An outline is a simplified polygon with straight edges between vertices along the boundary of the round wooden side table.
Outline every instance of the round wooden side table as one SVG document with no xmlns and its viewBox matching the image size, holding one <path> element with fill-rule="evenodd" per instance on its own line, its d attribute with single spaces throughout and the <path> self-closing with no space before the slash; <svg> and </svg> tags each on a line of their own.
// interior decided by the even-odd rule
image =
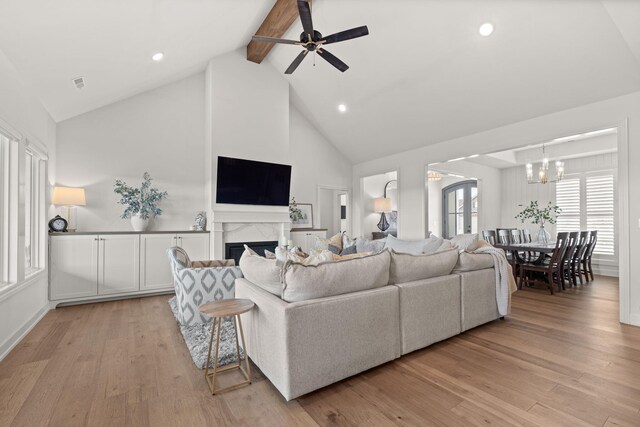
<svg viewBox="0 0 640 427">
<path fill-rule="evenodd" d="M 255 305 L 251 300 L 245 299 L 226 299 L 224 300 L 214 301 L 204 304 L 199 307 L 199 311 L 203 314 L 213 318 L 212 328 L 207 360 L 205 368 L 205 378 L 213 395 L 226 391 L 236 389 L 251 383 L 251 377 L 249 361 L 246 349 L 240 314 L 250 311 Z M 237 357 L 237 364 L 231 365 L 218 369 L 218 361 L 220 338 L 220 334 L 223 318 L 233 316 L 236 343 Z M 215 388 L 216 375 L 232 369 L 239 369 L 245 377 L 245 381 L 226 387 L 219 389 Z M 243 349 L 245 353 L 245 361 L 246 371 L 241 364 L 242 360 L 240 354 L 238 335 L 239 329 Z M 213 343 L 214 333 L 216 334 L 216 341 L 213 369 L 211 373 L 209 368 Z M 216 323 L 218 326 L 216 332 Z"/>
</svg>

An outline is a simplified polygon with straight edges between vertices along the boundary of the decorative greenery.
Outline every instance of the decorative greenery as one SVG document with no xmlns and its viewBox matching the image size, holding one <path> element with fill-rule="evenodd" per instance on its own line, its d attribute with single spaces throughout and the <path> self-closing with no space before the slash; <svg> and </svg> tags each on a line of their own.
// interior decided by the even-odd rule
<svg viewBox="0 0 640 427">
<path fill-rule="evenodd" d="M 298 207 L 294 197 L 290 198 L 289 210 L 289 214 L 291 221 L 295 222 L 300 220 L 303 219 L 303 214 L 301 210 Z"/>
<path fill-rule="evenodd" d="M 557 219 L 561 212 L 561 210 L 557 205 L 553 205 L 550 201 L 547 206 L 543 208 L 540 208 L 537 201 L 531 201 L 529 206 L 525 207 L 522 211 L 515 216 L 516 219 L 520 219 L 524 223 L 526 219 L 530 219 L 533 224 L 538 224 L 543 228 L 546 221 L 551 224 L 555 224 Z"/>
<path fill-rule="evenodd" d="M 133 215 L 140 214 L 142 219 L 148 219 L 153 215 L 162 215 L 162 210 L 156 206 L 162 200 L 167 197 L 168 193 L 166 191 L 162 192 L 156 189 L 151 187 L 151 177 L 146 171 L 143 176 L 143 181 L 140 188 L 133 188 L 127 185 L 124 181 L 117 179 L 114 185 L 114 192 L 122 197 L 117 203 L 127 206 L 121 217 L 124 219 L 129 218 Z"/>
</svg>

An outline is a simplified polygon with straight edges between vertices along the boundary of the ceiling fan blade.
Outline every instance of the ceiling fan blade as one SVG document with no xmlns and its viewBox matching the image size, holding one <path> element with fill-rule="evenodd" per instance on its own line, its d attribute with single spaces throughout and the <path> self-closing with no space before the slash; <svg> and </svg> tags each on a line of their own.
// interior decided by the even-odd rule
<svg viewBox="0 0 640 427">
<path fill-rule="evenodd" d="M 309 52 L 310 51 L 305 49 L 298 55 L 290 65 L 285 72 L 285 74 L 292 74 L 297 68 L 304 59 Z"/>
<path fill-rule="evenodd" d="M 336 33 L 323 38 L 324 42 L 323 44 L 329 44 L 348 40 L 368 35 L 369 33 L 367 26 L 362 26 L 360 27 L 354 28 Z"/>
<path fill-rule="evenodd" d="M 317 49 L 316 52 L 324 59 L 332 65 L 342 72 L 344 72 L 350 67 L 343 62 L 331 53 L 324 49 Z"/>
<path fill-rule="evenodd" d="M 314 34 L 314 32 L 311 13 L 311 9 L 308 0 L 298 0 L 297 3 L 300 17 L 304 31 L 307 34 L 312 38 Z"/>
<path fill-rule="evenodd" d="M 253 37 L 252 35 L 252 40 L 262 42 L 277 43 L 284 44 L 301 45 L 302 43 L 298 41 L 285 39 L 276 38 L 261 36 L 254 35 Z"/>
</svg>

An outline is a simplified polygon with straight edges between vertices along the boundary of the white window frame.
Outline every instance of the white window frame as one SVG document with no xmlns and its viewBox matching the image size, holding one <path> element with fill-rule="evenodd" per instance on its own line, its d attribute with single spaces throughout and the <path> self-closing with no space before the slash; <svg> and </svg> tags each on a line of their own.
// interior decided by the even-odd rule
<svg viewBox="0 0 640 427">
<path fill-rule="evenodd" d="M 25 266 L 25 278 L 32 276 L 45 268 L 45 229 L 44 225 L 45 221 L 45 202 L 46 182 L 45 178 L 46 168 L 46 161 L 41 153 L 28 139 L 25 150 L 25 156 L 31 156 L 31 176 L 29 177 L 30 189 L 29 193 L 31 214 L 30 221 L 30 242 L 24 242 L 25 248 L 22 254 L 26 254 L 26 246 L 30 244 L 31 267 Z M 25 215 L 25 228 L 27 219 Z M 25 187 L 25 195 L 27 194 Z"/>
<path fill-rule="evenodd" d="M 9 142 L 0 144 L 0 297 L 12 292 L 23 284 L 30 282 L 39 274 L 45 274 L 47 267 L 46 252 L 46 229 L 45 224 L 47 201 L 46 193 L 47 185 L 46 181 L 48 156 L 45 146 L 34 138 L 27 138 L 0 118 L 0 132 Z M 32 219 L 34 238 L 37 247 L 34 247 L 37 268 L 25 272 L 25 187 L 25 164 L 27 151 L 38 159 L 36 168 L 37 190 L 34 194 L 34 204 L 36 213 Z"/>
</svg>

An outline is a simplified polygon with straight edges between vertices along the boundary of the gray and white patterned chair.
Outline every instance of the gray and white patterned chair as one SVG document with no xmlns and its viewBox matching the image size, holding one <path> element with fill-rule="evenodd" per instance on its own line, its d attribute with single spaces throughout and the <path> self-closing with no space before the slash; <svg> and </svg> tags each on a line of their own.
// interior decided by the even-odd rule
<svg viewBox="0 0 640 427">
<path fill-rule="evenodd" d="M 215 300 L 235 298 L 235 279 L 243 277 L 240 268 L 235 266 L 234 260 L 212 261 L 197 261 L 191 262 L 186 252 L 180 247 L 168 248 L 167 253 L 171 263 L 178 310 L 178 319 L 181 325 L 191 325 L 199 323 L 209 323 L 211 319 L 200 314 L 198 308 L 202 304 Z"/>
</svg>

